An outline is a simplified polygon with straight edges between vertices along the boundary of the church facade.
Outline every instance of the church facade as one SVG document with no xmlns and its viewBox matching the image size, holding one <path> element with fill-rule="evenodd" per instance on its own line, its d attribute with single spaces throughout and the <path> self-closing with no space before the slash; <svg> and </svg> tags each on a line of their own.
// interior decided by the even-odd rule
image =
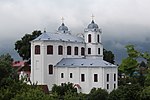
<svg viewBox="0 0 150 100">
<path fill-rule="evenodd" d="M 32 41 L 31 42 L 31 82 L 36 83 L 40 85 L 48 85 L 50 91 L 53 85 L 53 84 L 62 85 L 69 82 L 74 84 L 78 91 L 79 92 L 85 93 L 89 93 L 92 88 L 101 88 L 105 89 L 109 92 L 118 87 L 118 79 L 117 81 L 118 74 L 118 68 L 117 66 L 103 60 L 103 46 L 101 41 L 101 37 L 102 33 L 101 30 L 96 23 L 95 23 L 93 19 L 92 21 L 84 31 L 84 33 L 82 37 L 76 36 L 71 34 L 67 27 L 63 22 L 61 25 L 58 29 L 56 33 L 52 33 L 44 32 L 38 37 Z"/>
</svg>

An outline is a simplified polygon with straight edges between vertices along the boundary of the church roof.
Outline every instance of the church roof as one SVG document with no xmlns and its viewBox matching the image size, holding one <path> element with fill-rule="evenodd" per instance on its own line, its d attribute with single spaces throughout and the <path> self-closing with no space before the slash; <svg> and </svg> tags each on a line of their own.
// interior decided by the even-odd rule
<svg viewBox="0 0 150 100">
<path fill-rule="evenodd" d="M 97 23 L 96 25 L 93 19 L 92 22 L 88 25 L 88 29 L 97 29 L 98 27 Z"/>
<path fill-rule="evenodd" d="M 66 24 L 63 23 L 62 24 L 58 29 L 58 31 L 68 31 L 68 27 L 64 25 Z"/>
<path fill-rule="evenodd" d="M 63 58 L 61 61 L 56 64 L 56 67 L 117 67 L 117 66 L 110 63 L 106 61 L 100 59 L 96 59 L 95 57 L 95 59 L 91 58 Z"/>
<path fill-rule="evenodd" d="M 51 33 L 47 34 L 49 33 L 42 33 L 40 36 L 33 40 L 34 41 L 38 41 L 42 40 L 49 41 L 62 41 L 75 42 L 84 42 L 84 39 L 80 37 L 74 36 L 76 35 L 67 34 L 63 34 Z"/>
</svg>

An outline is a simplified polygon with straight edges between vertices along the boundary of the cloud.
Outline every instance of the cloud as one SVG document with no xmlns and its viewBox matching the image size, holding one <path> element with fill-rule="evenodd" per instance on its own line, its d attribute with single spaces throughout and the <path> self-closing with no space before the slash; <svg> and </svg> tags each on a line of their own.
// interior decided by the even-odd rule
<svg viewBox="0 0 150 100">
<path fill-rule="evenodd" d="M 150 40 L 150 22 L 149 17 L 150 19 L 150 14 L 149 10 L 150 8 L 149 3 L 150 5 L 150 0 L 0 0 L 0 10 L 1 14 L 0 19 L 0 33 L 1 35 L 0 39 L 1 45 L 5 47 L 5 42 L 10 41 L 8 45 L 12 48 L 14 46 L 14 42 L 19 39 L 27 33 L 30 33 L 35 30 L 44 30 L 45 27 L 48 32 L 55 32 L 61 23 L 61 17 L 64 17 L 65 21 L 65 26 L 66 24 L 73 34 L 83 33 L 84 30 L 91 21 L 91 15 L 94 14 L 94 19 L 97 24 L 101 27 L 103 32 L 102 37 L 103 43 L 107 45 L 103 47 L 107 47 L 111 50 L 114 50 L 116 53 L 116 50 L 120 50 L 118 53 L 123 50 L 124 45 L 128 43 L 142 43 L 143 49 L 148 49 L 143 44 L 148 44 Z M 111 46 L 106 42 L 111 42 Z"/>
</svg>

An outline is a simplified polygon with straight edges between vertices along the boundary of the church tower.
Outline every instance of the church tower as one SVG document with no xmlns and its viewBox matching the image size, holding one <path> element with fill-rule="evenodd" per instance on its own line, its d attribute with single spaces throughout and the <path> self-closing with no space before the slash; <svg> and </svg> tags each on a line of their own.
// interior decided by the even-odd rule
<svg viewBox="0 0 150 100">
<path fill-rule="evenodd" d="M 98 26 L 94 21 L 92 17 L 92 20 L 90 24 L 88 26 L 84 31 L 84 37 L 86 46 L 85 51 L 86 53 L 85 54 L 86 58 L 90 58 L 88 57 L 93 58 L 98 58 L 103 59 L 103 46 L 101 42 L 101 34 L 102 34 L 101 30 Z"/>
</svg>

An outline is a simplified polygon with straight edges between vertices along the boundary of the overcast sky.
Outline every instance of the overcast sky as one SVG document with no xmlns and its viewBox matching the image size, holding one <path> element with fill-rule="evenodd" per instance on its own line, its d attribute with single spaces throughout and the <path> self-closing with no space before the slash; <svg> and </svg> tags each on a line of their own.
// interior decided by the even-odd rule
<svg viewBox="0 0 150 100">
<path fill-rule="evenodd" d="M 113 51 L 117 54 L 122 54 L 121 51 L 124 50 L 124 45 L 131 43 L 136 44 L 138 48 L 143 50 L 150 51 L 150 48 L 147 47 L 150 42 L 150 4 L 150 0 L 0 0 L 0 53 L 6 52 L 10 52 L 14 57 L 16 53 L 13 51 L 15 41 L 19 39 L 27 33 L 30 33 L 35 30 L 44 30 L 45 27 L 48 32 L 56 32 L 61 23 L 61 17 L 64 17 L 65 24 L 73 34 L 83 33 L 84 30 L 91 21 L 91 16 L 93 13 L 94 17 L 95 23 L 97 23 L 103 32 L 102 40 L 105 45 L 103 46 Z"/>
</svg>

